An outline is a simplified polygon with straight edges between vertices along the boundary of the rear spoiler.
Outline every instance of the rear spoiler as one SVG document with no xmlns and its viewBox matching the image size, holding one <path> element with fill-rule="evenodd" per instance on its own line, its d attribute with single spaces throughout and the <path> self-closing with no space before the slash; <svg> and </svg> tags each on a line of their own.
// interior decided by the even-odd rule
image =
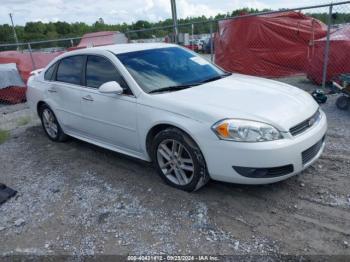
<svg viewBox="0 0 350 262">
<path fill-rule="evenodd" d="M 30 76 L 36 76 L 40 74 L 44 69 L 45 68 L 43 68 L 35 70 L 30 73 Z"/>
</svg>

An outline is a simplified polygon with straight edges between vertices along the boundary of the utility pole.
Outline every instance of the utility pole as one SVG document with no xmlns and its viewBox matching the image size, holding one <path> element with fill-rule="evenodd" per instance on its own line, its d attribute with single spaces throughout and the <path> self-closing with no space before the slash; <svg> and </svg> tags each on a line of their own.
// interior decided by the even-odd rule
<svg viewBox="0 0 350 262">
<path fill-rule="evenodd" d="M 178 42 L 178 31 L 177 18 L 176 1 L 177 0 L 170 0 L 171 2 L 172 17 L 173 21 L 174 31 L 174 37 L 175 39 L 174 38 L 176 45 Z"/>
<path fill-rule="evenodd" d="M 194 35 L 194 24 L 191 24 L 191 29 L 192 33 L 191 31 L 192 35 L 192 43 L 193 45 Z"/>
<path fill-rule="evenodd" d="M 328 19 L 327 32 L 326 40 L 326 44 L 324 52 L 323 72 L 322 77 L 322 88 L 325 88 L 326 86 L 327 74 L 329 57 L 330 43 L 330 38 L 332 21 L 333 7 L 332 3 L 329 7 Z"/>
<path fill-rule="evenodd" d="M 9 13 L 9 14 L 11 21 L 13 32 L 14 38 L 17 45 L 17 50 L 19 48 L 17 35 L 16 32 L 13 21 L 13 18 L 11 13 Z"/>
</svg>

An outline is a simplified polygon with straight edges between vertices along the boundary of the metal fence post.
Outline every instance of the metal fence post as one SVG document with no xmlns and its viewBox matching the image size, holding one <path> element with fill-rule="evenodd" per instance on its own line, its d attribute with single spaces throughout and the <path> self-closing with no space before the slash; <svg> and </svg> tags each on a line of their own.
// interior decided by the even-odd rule
<svg viewBox="0 0 350 262">
<path fill-rule="evenodd" d="M 324 57 L 323 71 L 322 80 L 322 88 L 325 88 L 326 84 L 327 76 L 328 63 L 329 59 L 330 41 L 330 32 L 332 21 L 332 16 L 333 6 L 334 5 L 330 4 L 329 9 L 328 19 L 327 32 L 326 44 L 325 48 Z"/>
<path fill-rule="evenodd" d="M 130 43 L 129 34 L 128 36 L 128 31 L 126 31 L 124 32 L 126 39 L 127 37 L 127 43 Z"/>
<path fill-rule="evenodd" d="M 210 25 L 210 48 L 211 62 L 213 62 L 213 23 L 211 20 Z"/>
<path fill-rule="evenodd" d="M 177 13 L 176 4 L 176 0 L 171 0 L 171 7 L 173 23 L 174 37 L 175 44 L 178 44 L 178 30 Z"/>
<path fill-rule="evenodd" d="M 32 67 L 34 71 L 36 68 L 34 58 L 32 52 L 31 46 L 29 42 L 28 44 L 28 48 L 30 55 L 32 63 Z"/>
</svg>

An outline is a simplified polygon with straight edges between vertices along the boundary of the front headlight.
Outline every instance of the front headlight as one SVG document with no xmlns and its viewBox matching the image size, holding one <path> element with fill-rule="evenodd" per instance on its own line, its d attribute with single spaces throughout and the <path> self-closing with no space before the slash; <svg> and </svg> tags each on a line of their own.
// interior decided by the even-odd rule
<svg viewBox="0 0 350 262">
<path fill-rule="evenodd" d="M 212 126 L 212 129 L 219 138 L 225 140 L 230 140 L 240 142 L 259 142 L 276 140 L 282 138 L 281 133 L 277 129 L 270 125 L 260 122 L 252 121 L 248 120 L 234 119 L 225 119 L 218 122 Z"/>
</svg>

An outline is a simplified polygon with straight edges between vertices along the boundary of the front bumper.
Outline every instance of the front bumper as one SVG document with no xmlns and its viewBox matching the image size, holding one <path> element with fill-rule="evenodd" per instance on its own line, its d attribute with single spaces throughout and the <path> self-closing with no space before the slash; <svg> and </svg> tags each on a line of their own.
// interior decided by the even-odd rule
<svg viewBox="0 0 350 262">
<path fill-rule="evenodd" d="M 269 142 L 247 143 L 219 140 L 207 140 L 205 145 L 200 146 L 206 160 L 208 171 L 212 179 L 227 182 L 246 184 L 265 184 L 277 182 L 283 180 L 299 173 L 318 159 L 323 152 L 325 144 L 324 139 L 327 129 L 327 121 L 326 116 L 321 110 L 321 118 L 319 122 L 301 134 L 296 136 L 288 135 L 283 139 Z M 259 177 L 249 177 L 239 174 L 233 167 L 270 168 L 275 168 L 292 165 L 294 169 L 286 175 Z M 317 150 L 307 162 L 303 161 L 303 153 L 318 144 L 320 145 Z"/>
</svg>

